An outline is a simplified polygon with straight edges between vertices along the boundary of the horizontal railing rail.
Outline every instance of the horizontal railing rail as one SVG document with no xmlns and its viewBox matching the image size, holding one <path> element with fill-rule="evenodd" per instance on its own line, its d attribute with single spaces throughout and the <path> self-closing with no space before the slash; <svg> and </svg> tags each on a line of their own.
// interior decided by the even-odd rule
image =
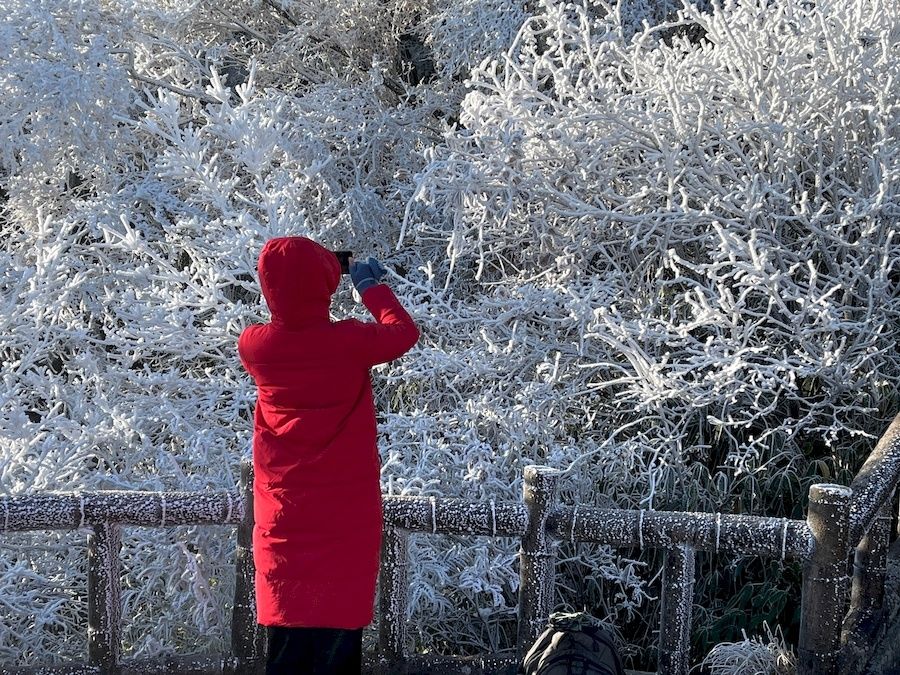
<svg viewBox="0 0 900 675">
<path fill-rule="evenodd" d="M 806 558 L 812 551 L 814 541 L 807 522 L 797 520 L 726 514 L 614 509 L 566 505 L 556 507 L 548 514 L 547 527 L 554 538 L 603 543 L 616 547 L 662 548 L 675 544 L 687 544 L 698 550 L 729 552 L 738 555 L 778 555 L 789 558 Z M 127 526 L 163 527 L 182 525 L 238 525 L 244 516 L 243 501 L 238 491 L 192 492 L 85 491 L 74 493 L 5 496 L 0 503 L 5 532 L 36 530 L 69 530 L 111 523 Z M 524 534 L 527 522 L 527 508 L 520 502 L 477 502 L 460 499 L 384 495 L 383 501 L 385 523 L 410 531 L 447 534 L 520 537 Z"/>
<path fill-rule="evenodd" d="M 196 655 L 187 656 L 163 656 L 145 659 L 128 659 L 121 662 L 115 669 L 116 675 L 168 675 L 190 673 L 190 675 L 220 675 L 224 673 L 235 674 L 240 672 L 238 660 L 230 656 L 214 655 L 210 656 Z M 98 665 L 78 664 L 68 664 L 56 666 L 22 666 L 16 667 L 0 666 L 0 674 L 9 675 L 109 675 L 110 668 Z"/>
<path fill-rule="evenodd" d="M 385 523 L 408 531 L 431 533 L 521 537 L 525 533 L 528 517 L 527 508 L 520 502 L 482 502 L 453 498 L 418 496 L 407 496 L 385 495 L 383 499 L 383 513 Z"/>
<path fill-rule="evenodd" d="M 629 547 L 666 548 L 677 545 L 686 545 L 696 550 L 727 553 L 737 556 L 751 555 L 771 557 L 807 559 L 814 549 L 814 539 L 808 524 L 804 521 L 780 518 L 714 513 L 690 513 L 680 512 L 608 509 L 577 506 L 564 506 L 553 510 L 547 524 L 558 538 L 576 541 L 603 543 L 620 548 Z"/>
<path fill-rule="evenodd" d="M 696 550 L 730 553 L 736 555 L 762 555 L 804 559 L 811 555 L 815 540 L 806 521 L 790 519 L 727 514 L 615 509 L 566 505 L 555 506 L 548 514 L 546 525 L 550 534 L 560 540 L 602 543 L 619 548 L 639 547 L 662 548 L 678 544 L 690 545 Z M 497 536 L 523 536 L 528 518 L 526 506 L 516 502 L 485 503 L 464 500 L 413 496 L 386 496 L 383 501 L 385 523 L 413 532 Z"/>
<path fill-rule="evenodd" d="M 113 523 L 125 526 L 165 527 L 183 525 L 238 525 L 244 516 L 244 503 L 240 490 L 221 490 L 190 492 L 108 491 L 88 491 L 11 495 L 4 496 L 0 502 L 0 515 L 3 533 L 35 530 L 71 530 Z"/>
</svg>

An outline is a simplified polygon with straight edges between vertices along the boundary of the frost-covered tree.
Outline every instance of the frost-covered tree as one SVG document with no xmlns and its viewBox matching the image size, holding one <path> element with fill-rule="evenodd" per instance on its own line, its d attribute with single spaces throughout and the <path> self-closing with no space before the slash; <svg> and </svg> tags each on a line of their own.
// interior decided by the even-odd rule
<svg viewBox="0 0 900 675">
<path fill-rule="evenodd" d="M 3 316 L 2 483 L 4 492 L 114 488 L 199 490 L 235 486 L 239 459 L 249 452 L 253 391 L 236 359 L 235 340 L 244 324 L 265 319 L 255 279 L 255 259 L 265 239 L 281 233 L 309 233 L 324 243 L 385 252 L 395 240 L 405 202 L 394 193 L 417 167 L 415 158 L 431 117 L 427 111 L 392 111 L 384 72 L 353 44 L 347 53 L 324 47 L 309 57 L 309 79 L 280 78 L 281 67 L 296 72 L 296 45 L 279 57 L 268 43 L 301 38 L 307 28 L 302 17 L 290 21 L 285 7 L 244 5 L 224 19 L 211 4 L 196 7 L 14 2 L 0 27 L 9 55 L 0 59 L 3 179 Z M 126 655 L 143 656 L 174 648 L 217 648 L 226 637 L 233 539 L 205 529 L 183 528 L 177 531 L 126 531 L 124 604 Z M 13 555 L 2 555 L 3 601 L 2 658 L 29 660 L 79 651 L 84 641 L 84 536 L 3 537 Z M 365 7 L 347 4 L 345 21 L 389 33 L 390 7 L 362 18 Z M 35 625 L 52 629 L 25 640 Z M 341 312 L 359 311 L 345 296 Z M 328 25 L 339 33 L 338 16 Z M 284 92 L 270 85 L 280 79 Z"/>
<path fill-rule="evenodd" d="M 457 132 L 429 154 L 430 163 L 417 182 L 418 217 L 408 217 L 400 247 L 443 245 L 448 259 L 439 283 L 454 297 L 478 293 L 487 347 L 505 354 L 497 366 L 522 375 L 485 386 L 485 415 L 530 416 L 534 424 L 506 447 L 536 447 L 531 459 L 576 468 L 582 484 L 623 505 L 799 516 L 813 476 L 847 480 L 897 407 L 898 361 L 894 338 L 898 325 L 898 123 L 897 68 L 898 15 L 893 5 L 863 4 L 850 12 L 829 3 L 732 3 L 709 14 L 690 7 L 676 20 L 629 39 L 614 6 L 549 3 L 522 27 L 509 51 L 472 72 Z M 746 574 L 767 577 L 766 608 L 777 619 L 788 597 L 775 569 L 751 568 Z M 713 627 L 737 608 L 712 599 L 701 613 Z M 721 591 L 732 583 L 711 570 L 700 581 Z M 748 597 L 739 584 L 729 602 Z"/>
<path fill-rule="evenodd" d="M 415 352 L 377 372 L 384 492 L 517 501 L 523 465 L 540 462 L 568 470 L 562 497 L 585 503 L 800 516 L 809 482 L 847 479 L 896 410 L 900 363 L 893 336 L 900 326 L 898 102 L 900 9 L 889 0 L 742 2 L 676 11 L 666 3 L 249 1 L 222 10 L 214 3 L 11 0 L 0 24 L 0 211 L 3 387 L 0 402 L 0 487 L 4 493 L 111 488 L 202 490 L 235 486 L 239 461 L 249 453 L 253 390 L 234 349 L 241 327 L 267 318 L 255 276 L 256 256 L 267 237 L 306 234 L 328 245 L 381 256 L 393 269 L 392 283 L 424 331 Z M 224 648 L 232 589 L 233 538 L 208 528 L 126 530 L 124 608 L 127 656 Z M 507 648 L 514 640 L 516 541 L 414 536 L 410 611 L 419 647 L 457 653 Z M 84 649 L 84 532 L 0 538 L 0 659 L 33 662 Z M 559 605 L 589 609 L 618 627 L 639 665 L 652 658 L 657 563 L 650 553 L 562 543 Z M 795 588 L 791 566 L 704 560 L 696 631 L 699 648 L 779 617 Z M 335 316 L 364 315 L 345 287 L 334 304 Z M 767 600 L 747 624 L 748 591 Z"/>
</svg>

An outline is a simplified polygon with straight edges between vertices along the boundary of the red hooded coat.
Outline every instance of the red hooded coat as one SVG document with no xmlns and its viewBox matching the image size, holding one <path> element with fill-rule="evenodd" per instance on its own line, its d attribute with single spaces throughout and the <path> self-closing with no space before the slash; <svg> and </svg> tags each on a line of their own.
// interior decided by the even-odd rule
<svg viewBox="0 0 900 675">
<path fill-rule="evenodd" d="M 250 325 L 239 335 L 238 348 L 242 364 L 255 380 L 258 389 L 253 440 L 255 526 L 253 536 L 258 622 L 264 625 L 323 627 L 353 629 L 364 627 L 372 621 L 382 528 L 380 464 L 376 442 L 376 419 L 369 372 L 371 366 L 395 359 L 410 349 L 418 339 L 418 329 L 387 285 L 377 284 L 366 290 L 361 298 L 378 323 L 349 320 L 330 322 L 330 300 L 340 281 L 340 265 L 334 253 L 303 237 L 282 237 L 267 241 L 257 263 L 261 288 L 272 315 L 271 323 Z"/>
</svg>

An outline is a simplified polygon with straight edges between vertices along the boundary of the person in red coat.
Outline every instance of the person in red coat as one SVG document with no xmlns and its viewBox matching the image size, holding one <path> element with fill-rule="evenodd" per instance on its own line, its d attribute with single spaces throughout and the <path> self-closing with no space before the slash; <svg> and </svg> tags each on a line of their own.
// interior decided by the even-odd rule
<svg viewBox="0 0 900 675">
<path fill-rule="evenodd" d="M 376 420 L 369 368 L 398 358 L 414 346 L 420 333 L 389 287 L 379 281 L 386 271 L 374 258 L 350 266 L 351 279 L 375 321 L 330 320 L 330 302 L 342 276 L 337 255 L 306 237 L 281 237 L 267 241 L 258 259 L 260 286 L 271 313 L 271 323 L 250 325 L 239 335 L 238 350 L 242 364 L 256 382 L 258 394 L 253 432 L 254 508 L 253 554 L 256 571 L 257 621 L 266 627 L 268 650 L 266 673 L 360 673 L 362 629 L 373 620 L 382 528 L 380 462 L 376 441 Z"/>
</svg>

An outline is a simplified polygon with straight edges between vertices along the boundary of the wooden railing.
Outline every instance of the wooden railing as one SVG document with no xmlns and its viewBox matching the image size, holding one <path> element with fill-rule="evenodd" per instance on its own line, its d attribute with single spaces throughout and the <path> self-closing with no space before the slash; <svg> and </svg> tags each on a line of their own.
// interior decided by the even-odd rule
<svg viewBox="0 0 900 675">
<path fill-rule="evenodd" d="M 557 503 L 559 472 L 547 467 L 526 466 L 522 502 L 477 502 L 451 498 L 384 496 L 384 528 L 379 598 L 379 650 L 368 658 L 368 671 L 394 675 L 417 673 L 509 673 L 544 626 L 554 601 L 554 540 L 601 543 L 620 548 L 659 548 L 664 550 L 658 673 L 687 675 L 696 551 L 803 560 L 802 613 L 798 650 L 800 675 L 845 675 L 862 666 L 882 609 L 893 492 L 900 477 L 900 419 L 898 415 L 849 487 L 817 483 L 810 488 L 807 521 L 738 515 L 609 509 Z M 4 532 L 91 527 L 88 539 L 88 662 L 63 666 L 0 667 L 2 673 L 159 673 L 259 673 L 264 650 L 263 637 L 255 618 L 252 552 L 252 467 L 243 464 L 240 491 L 181 493 L 115 491 L 5 496 L 1 503 Z M 236 578 L 230 654 L 143 660 L 121 660 L 120 534 L 122 526 L 162 527 L 191 524 L 237 524 Z M 406 615 L 409 583 L 408 534 L 413 533 L 519 537 L 521 541 L 517 647 L 508 653 L 469 658 L 409 655 Z M 847 558 L 855 547 L 852 575 Z"/>
<path fill-rule="evenodd" d="M 122 526 L 167 527 L 180 525 L 227 524 L 238 525 L 239 542 L 244 534 L 247 512 L 240 494 L 235 491 L 197 492 L 88 491 L 71 493 L 50 493 L 4 497 L 0 509 L 5 532 L 37 530 L 70 530 L 88 527 L 87 614 L 87 661 L 59 666 L 12 667 L 0 664 L 0 673 L 61 674 L 77 675 L 102 674 L 174 673 L 187 671 L 201 673 L 236 673 L 247 660 L 245 656 L 257 653 L 260 645 L 250 647 L 239 640 L 233 642 L 231 656 L 196 656 L 142 660 L 121 660 L 120 649 L 122 628 L 120 551 Z M 239 579 L 243 584 L 233 610 L 233 628 L 246 625 L 253 619 L 252 576 L 248 592 L 246 574 L 247 562 L 239 547 L 237 559 Z"/>
</svg>

